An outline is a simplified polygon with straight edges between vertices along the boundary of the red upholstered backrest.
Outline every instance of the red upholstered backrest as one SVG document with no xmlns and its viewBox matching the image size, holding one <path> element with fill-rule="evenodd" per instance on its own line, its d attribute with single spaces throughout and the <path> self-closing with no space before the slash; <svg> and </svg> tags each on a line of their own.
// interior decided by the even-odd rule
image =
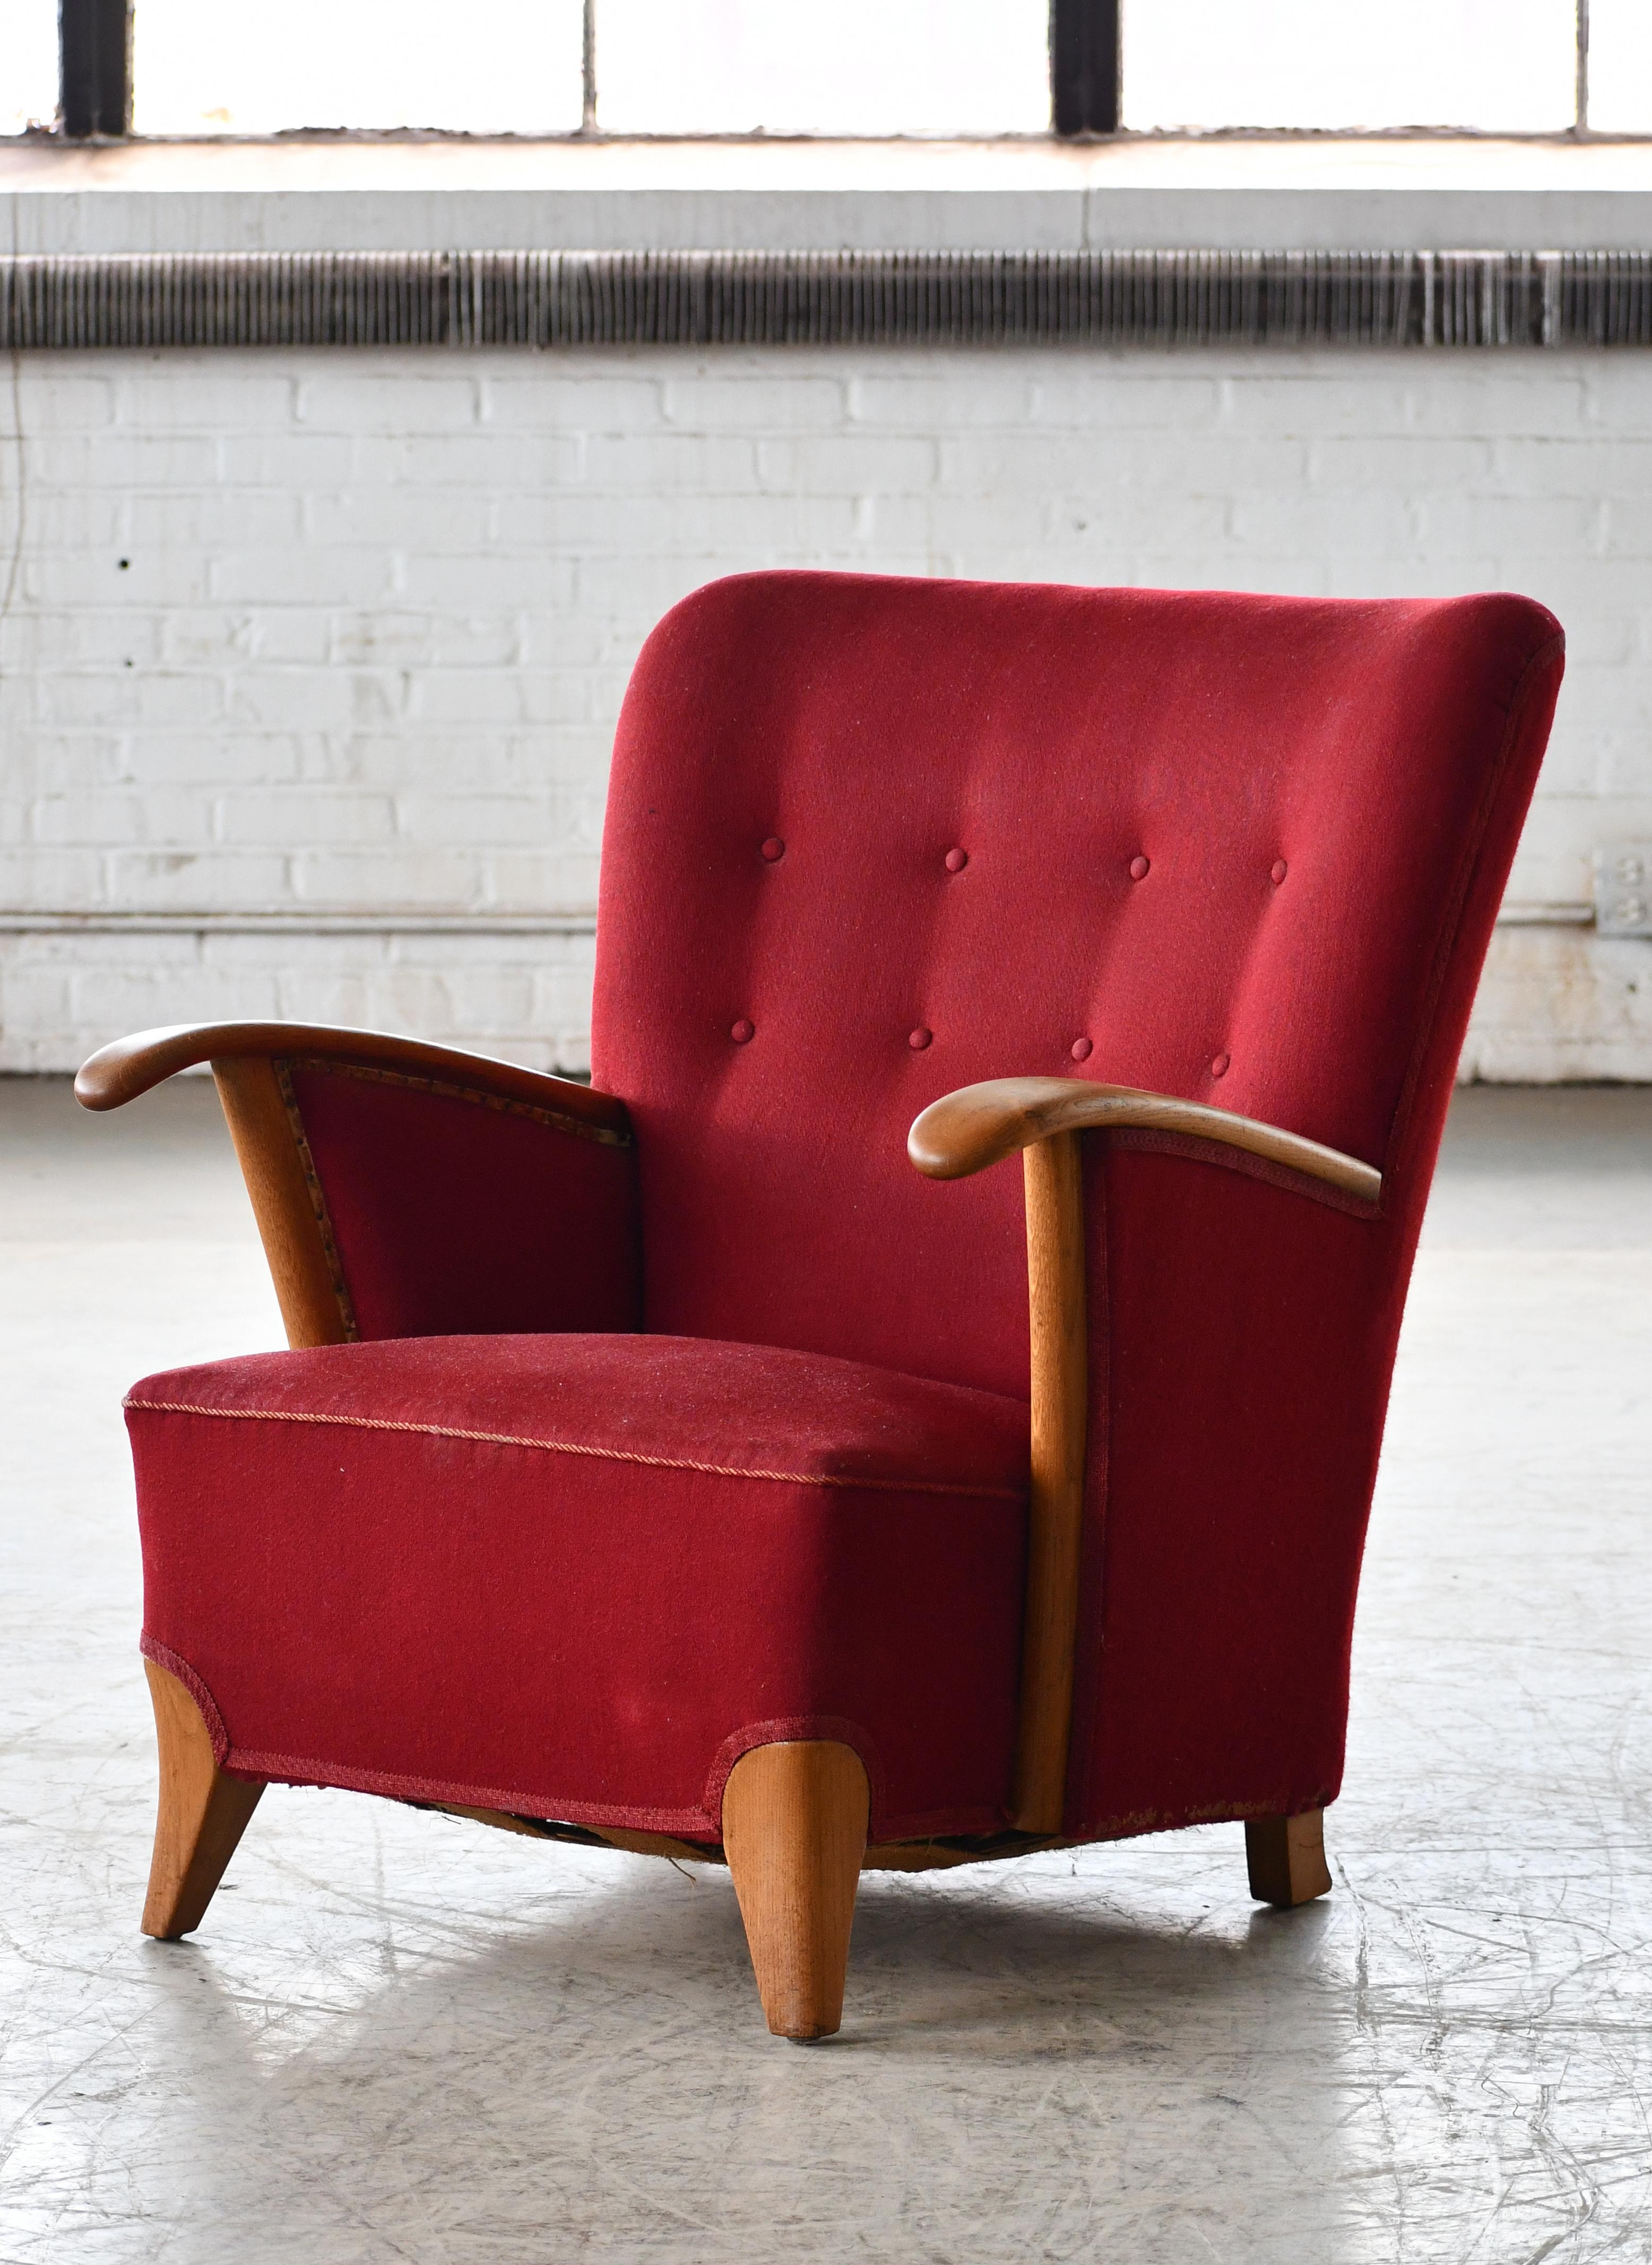
<svg viewBox="0 0 1652 2265">
<path fill-rule="evenodd" d="M 593 1043 L 594 1081 L 631 1104 L 640 1139 L 647 1329 L 818 1350 L 998 1390 L 1025 1391 L 1026 1313 L 1020 1173 L 1012 1164 L 950 1186 L 921 1180 L 905 1159 L 906 1129 L 928 1101 L 972 1080 L 1024 1073 L 1089 1076 L 1207 1101 L 1330 1143 L 1386 1170 L 1389 1217 L 1415 1221 L 1475 972 L 1543 743 L 1561 666 L 1557 624 L 1528 601 L 1341 601 L 786 573 L 723 580 L 674 609 L 638 659 L 618 732 L 604 853 Z"/>
</svg>

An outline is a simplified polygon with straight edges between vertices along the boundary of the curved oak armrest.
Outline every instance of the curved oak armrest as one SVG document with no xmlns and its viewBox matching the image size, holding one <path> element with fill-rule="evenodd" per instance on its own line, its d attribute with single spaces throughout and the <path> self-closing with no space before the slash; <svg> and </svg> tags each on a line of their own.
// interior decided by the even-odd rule
<svg viewBox="0 0 1652 2265">
<path fill-rule="evenodd" d="M 961 1178 L 1058 1134 L 1093 1130 L 1135 1128 L 1168 1132 L 1218 1142 L 1302 1173 L 1373 1205 L 1381 1198 L 1381 1176 L 1373 1167 L 1313 1140 L 1219 1109 L 1132 1089 L 1059 1077 L 1019 1077 L 989 1081 L 957 1089 L 934 1103 L 918 1117 L 908 1133 L 908 1155 L 918 1170 L 935 1179 Z"/>
<path fill-rule="evenodd" d="M 630 1130 L 624 1103 L 582 1084 L 471 1052 L 383 1032 L 273 1021 L 170 1026 L 134 1034 L 106 1045 L 84 1063 L 75 1081 L 76 1097 L 89 1111 L 110 1111 L 129 1102 L 179 1071 L 206 1062 L 252 1059 L 328 1059 L 382 1067 L 487 1090 L 505 1098 L 551 1110 L 596 1128 L 623 1135 Z"/>
</svg>

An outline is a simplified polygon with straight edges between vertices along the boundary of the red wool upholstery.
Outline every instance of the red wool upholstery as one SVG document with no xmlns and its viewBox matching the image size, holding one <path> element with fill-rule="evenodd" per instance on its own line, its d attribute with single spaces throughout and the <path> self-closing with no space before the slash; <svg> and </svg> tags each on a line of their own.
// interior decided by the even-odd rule
<svg viewBox="0 0 1652 2265">
<path fill-rule="evenodd" d="M 638 1326 L 640 1298 L 635 1150 L 548 1120 L 548 1112 L 352 1066 L 297 1062 L 289 1072 L 293 1093 L 326 1198 L 349 1318 L 364 1338 L 525 1330 L 630 1330 Z"/>
<path fill-rule="evenodd" d="M 1521 599 L 1366 603 L 793 575 L 714 584 L 668 615 L 639 659 L 619 728 L 605 834 L 593 1082 L 626 1100 L 640 1132 L 647 1328 L 800 1345 L 1021 1392 L 1027 1364 L 1020 1194 L 1012 1172 L 941 1186 L 912 1173 L 904 1133 L 921 1107 L 958 1086 L 1007 1074 L 1078 1075 L 1190 1097 L 1278 1125 L 1389 1169 L 1402 1097 L 1432 1021 L 1433 991 L 1457 932 L 1493 793 L 1518 822 L 1543 745 L 1561 660 L 1553 617 Z M 1481 870 L 1494 911 L 1503 871 Z"/>
<path fill-rule="evenodd" d="M 1028 1416 L 1017 1401 L 793 1351 L 679 1338 L 546 1335 L 388 1341 L 227 1361 L 148 1379 L 128 1399 L 144 1547 L 146 1642 L 164 1665 L 183 1660 L 213 1700 L 231 1769 L 593 1824 L 616 1823 L 717 1841 L 722 1780 L 741 1752 L 779 1736 L 842 1737 L 869 1763 L 877 1829 L 894 1834 L 990 1829 L 1000 1822 L 1008 1784 L 1025 1516 Z"/>
<path fill-rule="evenodd" d="M 1318 1198 L 1201 1161 L 1122 1147 L 1088 1160 L 1092 1417 L 1085 1589 L 1067 1802 L 1071 1829 L 1108 1836 L 1221 1815 L 1292 1813 L 1325 1804 L 1340 1786 L 1354 1597 L 1401 1302 L 1387 1229 Z"/>
<path fill-rule="evenodd" d="M 232 1766 L 715 1838 L 717 1786 L 741 1744 L 801 1722 L 857 1746 L 873 1779 L 876 1835 L 986 1830 L 1003 1821 L 1014 1732 L 1024 1533 L 1027 1302 L 1021 1172 L 1012 1162 L 949 1185 L 918 1177 L 903 1142 L 921 1108 L 970 1082 L 1024 1073 L 1091 1078 L 1208 1102 L 1348 1151 L 1384 1175 L 1378 1212 L 1203 1144 L 1141 1134 L 1086 1137 L 1092 1389 L 1081 1636 L 1066 1829 L 1099 1836 L 1323 1803 L 1340 1783 L 1354 1593 L 1405 1287 L 1469 1004 L 1545 742 L 1562 666 L 1557 624 L 1520 598 L 1358 603 L 767 573 L 713 585 L 666 617 L 639 659 L 618 732 L 604 853 L 593 1037 L 594 1082 L 630 1107 L 635 1152 L 461 1100 L 301 1068 L 294 1089 L 359 1333 L 377 1342 L 230 1363 L 149 1380 L 133 1409 L 151 1642 L 216 1708 Z"/>
</svg>

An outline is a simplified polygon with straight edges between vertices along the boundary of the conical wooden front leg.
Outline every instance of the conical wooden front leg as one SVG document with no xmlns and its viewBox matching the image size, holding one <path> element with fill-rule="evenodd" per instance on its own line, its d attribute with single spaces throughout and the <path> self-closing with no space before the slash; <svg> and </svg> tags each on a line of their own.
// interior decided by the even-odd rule
<svg viewBox="0 0 1652 2265">
<path fill-rule="evenodd" d="M 160 1779 L 157 1818 L 149 1890 L 142 1922 L 142 1932 L 159 1940 L 176 1940 L 199 1926 L 264 1789 L 264 1781 L 232 1777 L 217 1768 L 211 1736 L 192 1695 L 182 1682 L 147 1657 L 144 1663 L 156 1717 Z"/>
<path fill-rule="evenodd" d="M 1248 1820 L 1245 1826 L 1250 1893 L 1256 1900 L 1289 1909 L 1328 1892 L 1333 1885 L 1323 1850 L 1323 1810 L 1316 1810 L 1292 1816 L 1277 1816 Z"/>
<path fill-rule="evenodd" d="M 792 1741 L 752 1749 L 738 1760 L 726 1782 L 722 1813 L 724 1851 L 733 1879 L 768 2026 L 772 2033 L 802 2042 L 832 2036 L 840 2027 L 854 1907 L 868 1830 L 870 1795 L 865 1769 L 852 1748 L 833 1741 Z"/>
</svg>

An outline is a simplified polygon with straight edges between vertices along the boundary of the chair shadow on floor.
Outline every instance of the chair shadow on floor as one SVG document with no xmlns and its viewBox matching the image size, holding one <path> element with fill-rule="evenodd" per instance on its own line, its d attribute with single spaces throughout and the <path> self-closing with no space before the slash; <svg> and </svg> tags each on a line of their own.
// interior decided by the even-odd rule
<svg viewBox="0 0 1652 2265">
<path fill-rule="evenodd" d="M 1164 2247 L 1161 2215 L 1142 2257 L 1204 2259 L 1197 2228 L 1270 2210 L 1334 2183 L 1336 2004 L 1324 1955 L 1335 1905 L 1250 1916 L 1237 1827 L 1181 1854 L 1135 1846 L 947 1875 L 868 1876 L 859 1902 L 843 2031 L 819 2050 L 797 2051 L 766 2034 L 727 1873 L 601 1853 L 535 1849 L 545 1868 L 507 1867 L 528 1891 L 502 1902 L 497 1867 L 466 1901 L 466 1842 L 455 1836 L 417 1868 L 416 1893 L 398 1891 L 397 1863 L 320 1878 L 308 1833 L 265 1849 L 193 1943 L 138 1949 L 156 1994 L 142 2058 L 168 2071 L 170 2138 L 207 2182 L 175 2253 L 191 2265 L 279 2210 L 295 2259 L 395 2257 L 492 2258 L 549 2223 L 626 2255 L 756 2259 L 789 2212 L 807 2222 L 795 2255 L 901 2254 L 896 2227 L 923 2195 L 938 2246 L 910 2254 L 1010 2255 L 979 2241 L 978 2213 L 1001 2210 L 1002 2182 L 1050 2188 L 1043 2238 L 1052 2244 L 1129 2231 L 1124 2188 L 1173 2191 L 1188 2231 Z M 161 2150 L 126 2169 L 170 2211 Z"/>
<path fill-rule="evenodd" d="M 1237 1826 L 1188 1852 L 1134 1843 L 921 1875 L 870 1872 L 862 1878 L 855 1914 L 844 2029 L 822 2050 L 988 2050 L 993 2031 L 1011 2055 L 1041 2050 L 1040 2025 L 1052 2021 L 1068 2043 L 1121 2035 L 1140 2018 L 1169 2049 L 1182 2023 L 1287 2021 L 1299 2032 L 1325 1987 L 1323 1946 L 1338 1917 L 1335 1899 L 1283 1913 L 1248 1903 Z M 467 1903 L 462 1846 L 455 1846 L 451 1901 L 441 1900 L 426 1868 L 416 1899 L 353 1886 L 336 1869 L 325 1877 L 270 1851 L 285 1891 L 270 1897 L 250 1878 L 243 1889 L 261 1905 L 262 1963 L 293 1965 L 301 2001 L 319 1960 L 337 1981 L 344 1977 L 319 1937 L 368 1927 L 397 1972 L 385 1985 L 382 1964 L 353 2008 L 333 1998 L 334 2025 L 361 2026 L 370 2052 L 379 2024 L 423 2036 L 435 2020 L 461 2037 L 470 2022 L 501 2043 L 520 2025 L 517 2050 L 550 2050 L 557 2025 L 573 2017 L 641 2042 L 687 2019 L 724 2051 L 784 2054 L 764 2031 L 731 1883 L 725 1869 L 557 1846 L 536 1849 L 545 1882 L 509 1913 Z M 233 1963 L 250 1910 L 217 1904 L 192 1943 L 156 1947 L 154 1956 L 207 1972 Z"/>
</svg>

